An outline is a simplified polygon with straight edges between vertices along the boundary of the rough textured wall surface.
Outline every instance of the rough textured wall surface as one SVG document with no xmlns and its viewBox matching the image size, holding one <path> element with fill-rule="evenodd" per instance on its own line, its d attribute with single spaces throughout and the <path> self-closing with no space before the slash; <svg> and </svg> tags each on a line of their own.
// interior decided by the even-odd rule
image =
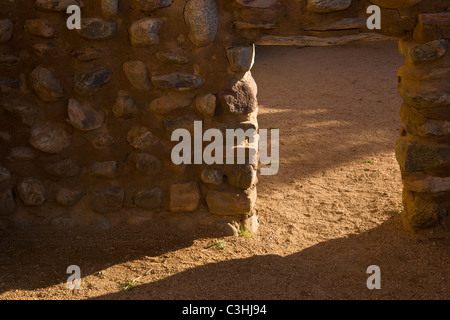
<svg viewBox="0 0 450 320">
<path fill-rule="evenodd" d="M 90 1 L 70 0 L 38 0 L 34 1 L 0 0 L 0 229 L 51 224 L 59 228 L 90 225 L 99 228 L 180 215 L 228 234 L 235 234 L 239 226 L 254 231 L 258 225 L 254 209 L 256 200 L 257 164 L 208 165 L 204 164 L 175 165 L 171 159 L 171 152 L 176 143 L 171 141 L 172 131 L 183 127 L 194 133 L 194 121 L 201 121 L 203 131 L 209 128 L 228 129 L 257 129 L 257 88 L 250 71 L 254 58 L 254 44 L 264 35 L 328 37 L 350 36 L 374 31 L 403 38 L 401 48 L 407 61 L 400 71 L 400 90 L 405 100 L 402 110 L 405 131 L 398 143 L 397 152 L 405 183 L 405 222 L 415 230 L 448 230 L 449 186 L 448 113 L 449 15 L 418 15 L 425 12 L 444 12 L 449 10 L 448 1 L 398 0 L 394 1 L 318 0 L 103 0 Z M 367 8 L 371 3 L 382 7 L 382 30 L 369 31 L 366 26 Z M 69 16 L 65 11 L 70 4 L 82 7 L 81 30 L 70 30 L 65 26 Z M 207 214 L 196 214 L 204 208 Z"/>
<path fill-rule="evenodd" d="M 430 237 L 441 237 L 449 234 L 450 228 L 450 69 L 450 11 L 441 13 L 426 13 L 418 15 L 418 23 L 410 37 L 402 39 L 399 46 L 401 52 L 405 57 L 406 63 L 398 70 L 399 89 L 404 101 L 401 111 L 403 131 L 396 145 L 397 158 L 401 168 L 404 187 L 403 194 L 403 200 L 405 209 L 403 214 L 406 225 L 414 231 L 424 234 Z"/>
</svg>

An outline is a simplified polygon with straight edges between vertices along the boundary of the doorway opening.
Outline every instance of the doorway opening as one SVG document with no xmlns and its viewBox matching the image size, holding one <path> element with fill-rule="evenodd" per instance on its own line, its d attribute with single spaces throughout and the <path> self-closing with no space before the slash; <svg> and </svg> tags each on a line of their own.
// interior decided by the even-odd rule
<svg viewBox="0 0 450 320">
<path fill-rule="evenodd" d="M 405 59 L 399 54 L 397 41 L 359 43 L 328 47 L 258 46 L 252 74 L 258 85 L 259 114 L 258 119 L 260 128 L 280 128 L 280 165 L 278 174 L 274 176 L 260 176 L 258 184 L 258 201 L 260 228 L 267 227 L 290 235 L 288 239 L 292 242 L 308 239 L 312 243 L 327 239 L 357 234 L 374 228 L 393 216 L 399 216 L 402 209 L 402 187 L 401 176 L 394 150 L 401 127 L 398 110 L 402 103 L 397 87 L 397 71 Z"/>
</svg>

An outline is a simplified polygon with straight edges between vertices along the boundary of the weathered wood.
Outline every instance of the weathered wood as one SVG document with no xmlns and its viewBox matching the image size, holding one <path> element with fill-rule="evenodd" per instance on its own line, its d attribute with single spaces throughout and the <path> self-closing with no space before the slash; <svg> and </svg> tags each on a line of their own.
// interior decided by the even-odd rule
<svg viewBox="0 0 450 320">
<path fill-rule="evenodd" d="M 328 46 L 341 45 L 355 42 L 366 41 L 376 41 L 397 40 L 397 37 L 386 36 L 381 34 L 373 33 L 361 33 L 357 35 L 352 35 L 337 37 L 325 38 L 321 38 L 309 36 L 296 36 L 284 37 L 268 35 L 263 35 L 260 40 L 255 43 L 258 45 L 280 45 L 303 46 Z"/>
</svg>

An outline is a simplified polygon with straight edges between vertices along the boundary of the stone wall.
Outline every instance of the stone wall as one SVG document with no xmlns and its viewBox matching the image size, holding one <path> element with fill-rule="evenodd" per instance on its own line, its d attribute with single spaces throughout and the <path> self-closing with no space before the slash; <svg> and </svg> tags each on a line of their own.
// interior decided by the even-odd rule
<svg viewBox="0 0 450 320">
<path fill-rule="evenodd" d="M 372 3 L 382 6 L 383 28 L 377 32 L 405 38 L 401 46 L 407 57 L 407 64 L 400 71 L 400 87 L 406 103 L 402 110 L 405 130 L 397 149 L 405 182 L 405 220 L 416 229 L 431 228 L 447 219 L 448 199 L 448 115 L 448 83 L 448 20 L 447 16 L 421 16 L 417 25 L 417 14 L 425 12 L 442 12 L 448 10 L 448 1 L 398 0 L 394 1 L 318 0 L 100 0 L 90 1 L 70 0 L 38 0 L 34 1 L 0 0 L 0 229 L 50 224 L 60 228 L 89 225 L 100 228 L 176 216 L 220 230 L 225 234 L 235 234 L 240 226 L 255 232 L 258 222 L 255 214 L 257 165 L 247 164 L 208 165 L 204 164 L 175 165 L 171 160 L 171 151 L 177 142 L 170 141 L 174 129 L 185 128 L 194 134 L 194 121 L 201 121 L 203 131 L 209 128 L 228 129 L 257 129 L 257 88 L 250 71 L 254 58 L 254 45 L 265 36 L 304 36 L 320 38 L 337 37 L 373 33 L 366 28 L 367 8 Z M 82 8 L 81 30 L 68 30 L 66 8 L 74 4 Z M 417 160 L 415 154 L 427 154 L 423 160 Z"/>
<path fill-rule="evenodd" d="M 450 227 L 450 68 L 450 12 L 443 13 L 427 13 L 418 15 L 418 23 L 411 36 L 400 41 L 400 51 L 405 57 L 406 63 L 399 69 L 399 89 L 404 101 L 401 111 L 403 130 L 397 143 L 396 150 L 397 158 L 401 168 L 404 187 L 403 194 L 403 200 L 405 209 L 403 214 L 406 225 L 414 231 L 432 237 L 441 237 L 449 234 Z"/>
</svg>

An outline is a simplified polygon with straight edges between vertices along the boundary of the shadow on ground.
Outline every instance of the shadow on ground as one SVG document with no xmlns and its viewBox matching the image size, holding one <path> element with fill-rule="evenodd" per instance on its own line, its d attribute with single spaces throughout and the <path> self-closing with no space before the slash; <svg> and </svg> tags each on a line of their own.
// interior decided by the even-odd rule
<svg viewBox="0 0 450 320">
<path fill-rule="evenodd" d="M 177 235 L 177 229 L 165 230 L 161 225 L 153 226 L 148 224 L 140 227 L 114 228 L 107 231 L 91 231 L 62 230 L 36 229 L 25 231 L 11 232 L 0 237 L 0 293 L 16 289 L 32 290 L 66 282 L 69 276 L 66 272 L 67 267 L 71 265 L 80 266 L 83 277 L 90 275 L 120 263 L 146 257 L 156 257 L 172 251 L 191 246 L 194 238 L 202 237 L 194 234 L 189 237 Z"/>
<path fill-rule="evenodd" d="M 358 235 L 323 242 L 286 257 L 274 255 L 253 256 L 249 258 L 232 260 L 200 266 L 163 279 L 136 287 L 133 291 L 123 291 L 98 297 L 97 299 L 261 299 L 293 300 L 315 299 L 447 299 L 449 294 L 447 286 L 450 269 L 448 247 L 450 241 L 444 240 L 435 242 L 412 239 L 399 228 L 398 221 L 392 218 L 376 228 Z M 378 265 L 381 269 L 382 290 L 368 290 L 366 283 L 369 276 L 366 272 L 369 265 Z M 423 295 L 422 288 L 434 288 L 432 295 Z M 411 283 L 406 288 L 404 283 Z"/>
</svg>

